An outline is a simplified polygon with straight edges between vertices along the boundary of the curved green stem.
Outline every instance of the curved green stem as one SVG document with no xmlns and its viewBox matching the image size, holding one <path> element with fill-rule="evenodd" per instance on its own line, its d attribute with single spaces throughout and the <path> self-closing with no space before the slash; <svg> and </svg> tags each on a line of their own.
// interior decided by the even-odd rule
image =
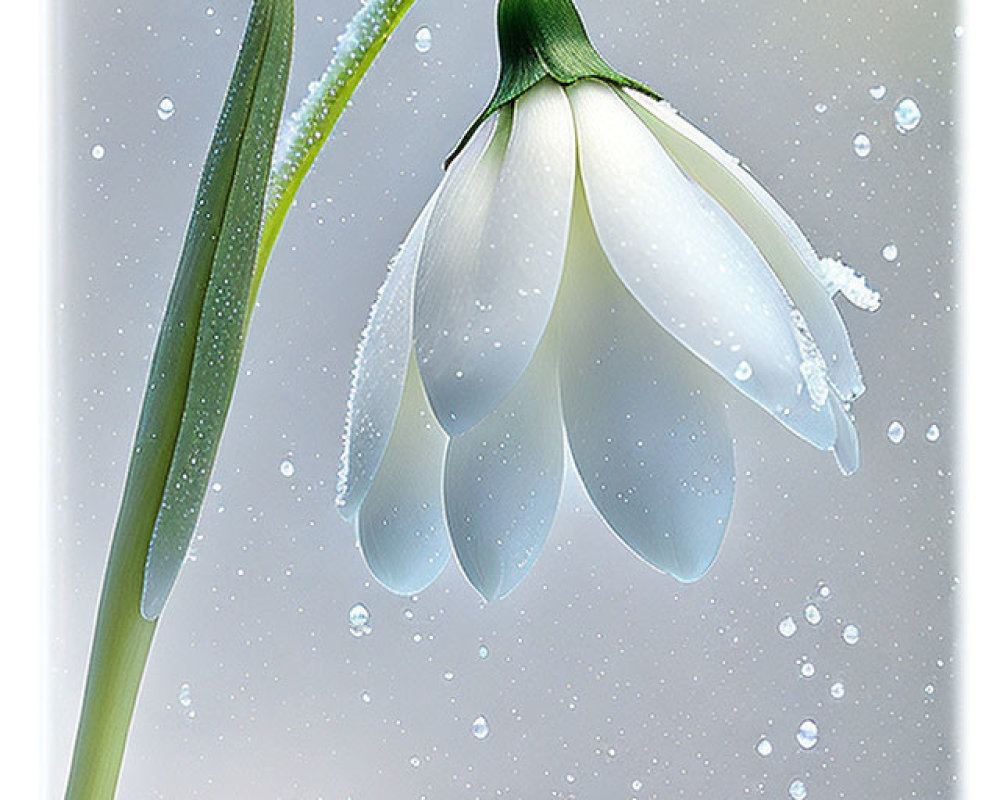
<svg viewBox="0 0 1000 800">
<path fill-rule="evenodd" d="M 328 68 L 320 79 L 311 85 L 309 93 L 297 109 L 285 123 L 275 150 L 264 220 L 245 324 L 245 329 L 249 323 L 261 281 L 274 245 L 300 186 L 361 80 L 415 0 L 371 0 L 354 15 L 341 36 Z"/>
</svg>

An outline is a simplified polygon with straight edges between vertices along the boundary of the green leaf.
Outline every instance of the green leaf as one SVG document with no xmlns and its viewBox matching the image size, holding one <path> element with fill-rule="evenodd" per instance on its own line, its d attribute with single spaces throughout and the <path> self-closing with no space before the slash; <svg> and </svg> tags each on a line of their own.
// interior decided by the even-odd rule
<svg viewBox="0 0 1000 800">
<path fill-rule="evenodd" d="M 237 378 L 244 342 L 244 326 L 252 285 L 274 145 L 284 103 L 292 46 L 294 18 L 293 0 L 259 0 L 254 5 L 241 52 L 203 172 L 171 295 L 153 358 L 128 485 L 138 484 L 158 506 L 144 570 L 141 613 L 148 621 L 159 617 L 185 558 L 201 508 Z"/>
</svg>

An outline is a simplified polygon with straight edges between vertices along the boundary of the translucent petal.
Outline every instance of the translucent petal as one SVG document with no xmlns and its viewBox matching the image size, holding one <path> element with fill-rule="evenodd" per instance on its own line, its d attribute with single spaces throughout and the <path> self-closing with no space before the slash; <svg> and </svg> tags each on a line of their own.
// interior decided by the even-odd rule
<svg viewBox="0 0 1000 800">
<path fill-rule="evenodd" d="M 561 398 L 568 440 L 577 469 L 595 506 L 620 539 L 651 565 L 684 581 L 697 580 L 708 570 L 722 543 L 733 503 L 734 469 L 732 444 L 718 391 L 723 387 L 717 376 L 657 324 L 624 287 L 601 252 L 584 209 L 573 226 L 564 295 L 559 298 Z"/>
<path fill-rule="evenodd" d="M 451 440 L 446 457 L 444 491 L 447 519 L 454 549 L 466 577 L 486 600 L 502 599 L 526 576 L 542 548 L 557 509 L 564 467 L 564 454 L 554 355 L 551 343 L 544 341 L 520 382 L 493 413 L 469 431 Z"/>
<path fill-rule="evenodd" d="M 436 421 L 427 403 L 415 361 L 411 358 L 399 412 L 385 455 L 358 513 L 357 526 L 362 553 L 373 575 L 390 591 L 403 595 L 417 594 L 434 581 L 446 564 L 450 555 L 450 546 L 441 499 L 441 483 L 447 438 Z"/>
<path fill-rule="evenodd" d="M 491 147 L 474 172 L 446 187 L 428 235 L 428 244 L 419 269 L 416 311 L 417 344 L 421 370 L 432 406 L 445 428 L 454 436 L 482 421 L 513 388 L 531 360 L 550 317 L 564 260 L 575 174 L 575 144 L 572 114 L 564 91 L 553 82 L 544 80 L 515 103 L 510 138 L 501 162 L 499 145 Z"/>
<path fill-rule="evenodd" d="M 427 204 L 401 248 L 380 291 L 359 346 L 351 388 L 337 500 L 342 514 L 347 518 L 353 516 L 369 488 L 387 447 L 399 407 L 412 346 L 412 299 L 416 269 L 428 221 L 435 204 L 436 194 Z"/>
<path fill-rule="evenodd" d="M 828 410 L 814 405 L 800 370 L 802 358 L 790 316 L 792 308 L 779 282 L 745 233 L 719 205 L 681 171 L 634 112 L 609 87 L 586 80 L 568 89 L 577 125 L 581 172 L 594 225 L 602 246 L 617 274 L 655 320 L 738 389 L 763 407 L 793 431 L 823 450 L 832 447 L 836 429 Z"/>
<path fill-rule="evenodd" d="M 857 431 L 845 407 L 834 398 L 831 403 L 837 427 L 837 440 L 834 447 L 834 453 L 839 467 L 844 475 L 850 475 L 857 471 L 860 464 L 859 441 Z"/>
<path fill-rule="evenodd" d="M 780 205 L 737 160 L 666 104 L 627 89 L 623 92 L 662 145 L 684 170 L 730 214 L 754 242 L 796 305 L 808 321 L 810 329 L 829 366 L 831 380 L 841 396 L 849 400 L 865 390 L 846 327 L 822 278 L 830 271 L 821 261 L 801 230 Z"/>
</svg>

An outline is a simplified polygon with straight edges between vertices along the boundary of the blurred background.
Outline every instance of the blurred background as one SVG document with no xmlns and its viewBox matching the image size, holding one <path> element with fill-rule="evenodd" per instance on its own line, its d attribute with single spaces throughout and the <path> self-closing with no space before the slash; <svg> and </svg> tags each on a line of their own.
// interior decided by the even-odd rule
<svg viewBox="0 0 1000 800">
<path fill-rule="evenodd" d="M 298 197 L 265 279 L 226 433 L 191 555 L 160 625 L 135 718 L 121 783 L 121 798 L 239 797 L 314 800 L 401 798 L 768 798 L 951 797 L 954 783 L 954 418 L 955 58 L 963 38 L 951 3 L 670 0 L 578 0 L 594 42 L 611 63 L 649 84 L 748 166 L 800 223 L 821 254 L 840 257 L 864 271 L 885 302 L 875 315 L 844 307 L 869 390 L 856 405 L 863 466 L 853 478 L 735 395 L 730 414 L 739 465 L 736 509 L 721 555 L 704 581 L 685 587 L 645 566 L 614 538 L 573 484 L 537 566 L 512 597 L 486 607 L 453 565 L 419 598 L 396 598 L 372 581 L 333 500 L 353 350 L 388 261 L 441 176 L 441 163 L 492 92 L 496 71 L 492 1 L 418 0 L 367 78 Z M 52 336 L 48 708 L 49 797 L 59 797 L 68 765 L 100 582 L 152 349 L 202 164 L 240 40 L 250 2 L 123 4 L 102 1 L 63 5 L 56 11 L 54 176 L 58 223 L 50 290 Z M 300 0 L 290 104 L 325 67 L 337 35 L 358 6 L 354 0 Z M 361 603 L 371 631 L 351 629 L 350 610 Z"/>
</svg>

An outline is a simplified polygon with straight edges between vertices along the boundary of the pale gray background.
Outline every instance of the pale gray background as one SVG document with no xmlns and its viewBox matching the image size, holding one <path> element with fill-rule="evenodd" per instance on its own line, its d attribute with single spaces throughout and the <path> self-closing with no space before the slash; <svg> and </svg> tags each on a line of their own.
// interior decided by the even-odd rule
<svg viewBox="0 0 1000 800">
<path fill-rule="evenodd" d="M 158 631 L 126 758 L 121 798 L 270 798 L 311 800 L 453 798 L 782 798 L 798 776 L 817 800 L 951 797 L 955 787 L 954 642 L 955 234 L 954 101 L 957 20 L 951 2 L 774 0 L 579 0 L 596 44 L 620 68 L 649 83 L 750 166 L 799 221 L 820 251 L 862 266 L 886 300 L 878 314 L 845 310 L 870 391 L 856 406 L 864 463 L 853 479 L 745 402 L 733 403 L 739 475 L 735 515 L 720 558 L 704 581 L 685 588 L 634 559 L 571 489 L 538 566 L 511 598 L 486 608 L 453 566 L 420 598 L 398 599 L 372 583 L 332 500 L 353 347 L 388 260 L 438 180 L 442 160 L 490 94 L 495 74 L 493 3 L 419 0 L 360 90 L 300 195 L 266 277 L 226 435 L 195 547 Z M 200 169 L 246 18 L 245 0 L 164 3 L 91 0 L 56 9 L 56 259 L 52 271 L 52 424 L 49 797 L 59 796 L 68 761 L 96 600 L 153 340 L 177 257 Z M 319 73 L 356 0 L 300 0 L 291 100 Z M 893 129 L 892 106 L 906 94 L 919 100 L 924 122 L 906 137 Z M 372 635 L 352 638 L 346 611 L 360 600 L 372 610 Z M 811 753 L 799 750 L 794 734 L 805 717 L 817 719 L 822 740 Z M 832 588 L 816 628 L 801 617 L 820 580 Z M 412 40 L 421 23 L 433 26 L 433 47 L 421 55 Z M 859 130 L 871 135 L 873 154 L 862 161 L 850 145 Z M 889 443 L 885 429 L 894 418 L 907 426 L 902 445 Z M 491 736 L 475 740 L 470 724 L 481 713 L 490 720 Z M 850 648 L 839 635 L 848 621 L 861 627 L 861 641 Z M 177 111 L 163 122 L 155 110 L 162 95 L 173 97 Z M 790 613 L 800 630 L 785 640 L 776 625 Z M 753 749 L 763 734 L 775 744 L 767 760 Z M 894 264 L 880 256 L 889 241 L 900 249 Z M 935 444 L 923 437 L 932 422 L 943 432 Z M 828 687 L 839 679 L 846 698 L 832 700 Z M 291 479 L 278 470 L 286 456 L 296 464 Z M 817 667 L 812 679 L 799 674 L 804 658 Z M 868 95 L 877 83 L 888 87 L 881 102 Z M 190 707 L 178 698 L 189 683 Z"/>
</svg>

